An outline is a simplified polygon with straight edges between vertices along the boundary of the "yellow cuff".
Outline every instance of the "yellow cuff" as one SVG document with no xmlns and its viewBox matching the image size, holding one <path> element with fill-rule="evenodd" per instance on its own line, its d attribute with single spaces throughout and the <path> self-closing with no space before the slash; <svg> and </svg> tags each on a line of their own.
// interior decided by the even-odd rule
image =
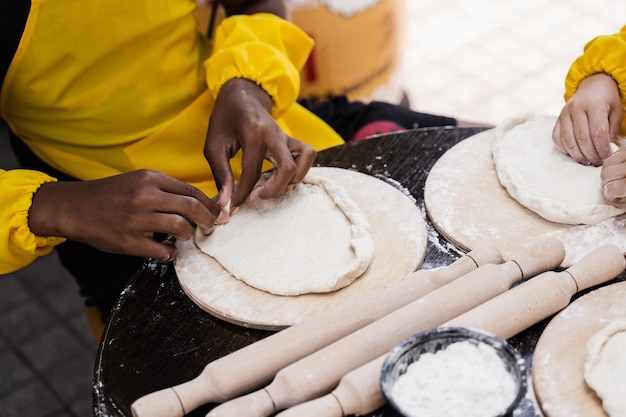
<svg viewBox="0 0 626 417">
<path fill-rule="evenodd" d="M 224 83 L 233 78 L 244 78 L 254 82 L 266 91 L 271 97 L 273 101 L 272 115 L 279 118 L 298 98 L 300 86 L 300 70 L 304 64 L 313 46 L 313 40 L 293 24 L 270 14 L 256 14 L 249 16 L 233 16 L 223 21 L 216 32 L 213 54 L 205 63 L 207 85 L 215 99 Z"/>
<path fill-rule="evenodd" d="M 611 75 L 618 84 L 623 103 L 626 96 L 626 67 L 624 63 L 626 59 L 626 25 L 619 34 L 611 36 L 600 36 L 595 38 L 585 46 L 583 55 L 573 62 L 566 78 L 566 85 L 565 100 L 567 101 L 576 91 L 580 83 L 586 78 L 597 73 L 605 73 Z"/>
<path fill-rule="evenodd" d="M 12 170 L 10 171 L 0 171 L 0 222 L 3 226 L 0 233 L 0 273 L 9 273 L 27 266 L 39 256 L 50 253 L 55 246 L 65 241 L 63 237 L 43 237 L 34 235 L 30 230 L 28 223 L 28 215 L 32 202 L 33 195 L 42 184 L 57 180 L 40 172 L 25 170 Z"/>
</svg>

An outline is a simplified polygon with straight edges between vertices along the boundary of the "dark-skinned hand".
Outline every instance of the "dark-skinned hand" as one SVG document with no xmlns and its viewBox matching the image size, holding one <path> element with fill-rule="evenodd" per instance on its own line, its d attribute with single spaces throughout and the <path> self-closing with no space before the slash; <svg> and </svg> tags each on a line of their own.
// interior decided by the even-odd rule
<svg viewBox="0 0 626 417">
<path fill-rule="evenodd" d="M 277 196 L 290 184 L 298 183 L 305 177 L 315 158 L 316 152 L 314 148 L 285 134 L 271 116 L 272 101 L 269 95 L 253 82 L 243 79 L 233 79 L 225 83 L 218 95 L 210 120 L 204 154 L 212 169 L 219 192 L 218 202 L 221 209 L 218 223 L 226 222 L 230 213 L 238 207 L 249 195 L 251 199 L 267 199 Z M 236 185 L 229 162 L 240 149 L 242 153 L 242 173 Z M 269 160 L 274 167 L 266 183 L 260 187 L 254 188 L 261 175 L 263 160 Z"/>
<path fill-rule="evenodd" d="M 175 259 L 176 249 L 170 242 L 159 242 L 153 239 L 154 233 L 164 233 L 184 240 L 192 238 L 196 226 L 209 234 L 214 226 L 219 210 L 217 203 L 209 198 L 196 188 L 158 172 L 146 170 L 140 170 L 99 180 L 68 182 L 44 183 L 35 194 L 29 214 L 29 226 L 32 232 L 39 236 L 57 236 L 88 244 L 103 251 L 166 260 Z"/>
</svg>

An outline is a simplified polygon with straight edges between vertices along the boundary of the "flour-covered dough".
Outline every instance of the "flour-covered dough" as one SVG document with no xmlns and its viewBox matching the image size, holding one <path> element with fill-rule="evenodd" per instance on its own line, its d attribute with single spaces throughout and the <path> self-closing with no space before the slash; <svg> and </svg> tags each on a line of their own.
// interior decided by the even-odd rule
<svg viewBox="0 0 626 417">
<path fill-rule="evenodd" d="M 216 259 L 231 275 L 253 287 L 278 295 L 293 295 L 329 292 L 345 287 L 363 274 L 373 260 L 374 246 L 367 218 L 342 187 L 329 180 L 309 175 L 300 184 L 290 185 L 285 194 L 270 200 L 246 201 L 225 225 L 216 226 L 214 232 L 208 236 L 196 234 L 196 243 L 202 252 Z"/>
<path fill-rule="evenodd" d="M 611 323 L 592 336 L 587 345 L 586 356 L 584 366 L 584 377 L 588 386 L 593 389 L 601 400 L 603 408 L 610 417 L 626 417 L 626 321 L 617 320 Z"/>
<path fill-rule="evenodd" d="M 550 221 L 568 224 L 594 224 L 625 212 L 626 209 L 619 209 L 607 203 L 603 198 L 600 174 L 600 167 L 582 165 L 558 150 L 553 143 L 551 137 L 557 117 L 531 114 L 507 119 L 496 127 L 493 148 L 493 158 L 498 178 L 509 194 L 522 205 Z"/>
</svg>

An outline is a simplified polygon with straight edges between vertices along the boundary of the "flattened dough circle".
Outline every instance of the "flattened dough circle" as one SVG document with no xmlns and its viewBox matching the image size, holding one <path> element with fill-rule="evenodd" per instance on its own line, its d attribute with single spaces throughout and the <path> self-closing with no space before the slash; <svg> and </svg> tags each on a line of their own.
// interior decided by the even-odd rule
<svg viewBox="0 0 626 417">
<path fill-rule="evenodd" d="M 588 343 L 591 337 L 605 327 L 608 323 L 618 320 L 626 320 L 626 282 L 617 282 L 592 291 L 575 300 L 553 318 L 541 334 L 534 351 L 532 365 L 532 383 L 539 404 L 545 417 L 607 417 L 600 401 L 584 381 L 584 365 Z"/>
<path fill-rule="evenodd" d="M 626 417 L 626 402 L 623 397 L 626 392 L 626 316 L 624 320 L 615 320 L 593 335 L 586 346 L 586 356 L 584 366 L 584 377 L 587 385 L 593 389 L 602 401 L 602 406 L 610 417 Z"/>
<path fill-rule="evenodd" d="M 426 180 L 424 192 L 424 200 L 427 213 L 436 229 L 446 238 L 462 250 L 469 251 L 481 246 L 492 246 L 499 250 L 507 260 L 535 240 L 556 236 L 564 244 L 567 254 L 561 266 L 568 267 L 598 247 L 607 244 L 613 244 L 626 252 L 626 215 L 611 218 L 594 225 L 572 225 L 550 222 L 520 204 L 508 194 L 497 178 L 491 150 L 495 136 L 493 128 L 461 141 L 450 149 L 435 163 Z"/>
<path fill-rule="evenodd" d="M 605 202 L 602 192 L 600 172 L 601 167 L 583 165 L 557 150 L 551 138 L 556 117 L 537 114 L 510 117 L 495 128 L 495 139 L 492 150 L 497 174 L 500 182 L 512 197 L 526 207 L 552 222 L 568 224 L 594 224 L 626 212 L 626 208 L 619 209 Z"/>
<path fill-rule="evenodd" d="M 257 289 L 278 295 L 294 295 L 330 292 L 347 286 L 360 276 L 370 264 L 374 254 L 374 244 L 367 218 L 342 187 L 331 180 L 309 174 L 301 183 L 290 185 L 284 194 L 273 199 L 244 202 L 226 225 L 217 225 L 212 234 L 207 236 L 198 231 L 195 238 L 200 250 L 215 259 L 234 277 Z"/>
<path fill-rule="evenodd" d="M 376 289 L 381 288 L 417 269 L 424 259 L 427 239 L 426 225 L 421 213 L 414 200 L 407 193 L 384 181 L 362 173 L 338 168 L 311 168 L 311 174 L 329 178 L 341 185 L 368 218 L 375 247 L 374 258 L 365 273 L 350 285 L 334 292 L 317 294 L 305 294 L 297 296 L 278 296 L 256 289 L 234 278 L 219 264 L 199 250 L 192 241 L 177 241 L 178 254 L 174 265 L 181 287 L 193 302 L 209 313 L 228 322 L 248 327 L 270 330 L 279 330 L 321 313 Z"/>
</svg>

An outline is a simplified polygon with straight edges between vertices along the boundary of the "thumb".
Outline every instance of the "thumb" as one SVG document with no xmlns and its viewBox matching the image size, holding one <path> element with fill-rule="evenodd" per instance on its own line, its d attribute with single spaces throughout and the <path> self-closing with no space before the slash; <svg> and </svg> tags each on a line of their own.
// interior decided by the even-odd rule
<svg viewBox="0 0 626 417">
<path fill-rule="evenodd" d="M 230 215 L 231 207 L 231 201 L 232 197 L 233 187 L 232 183 L 226 183 L 222 188 L 219 193 L 217 200 L 218 205 L 220 209 L 216 222 L 218 224 L 223 224 L 227 223 Z"/>
</svg>

